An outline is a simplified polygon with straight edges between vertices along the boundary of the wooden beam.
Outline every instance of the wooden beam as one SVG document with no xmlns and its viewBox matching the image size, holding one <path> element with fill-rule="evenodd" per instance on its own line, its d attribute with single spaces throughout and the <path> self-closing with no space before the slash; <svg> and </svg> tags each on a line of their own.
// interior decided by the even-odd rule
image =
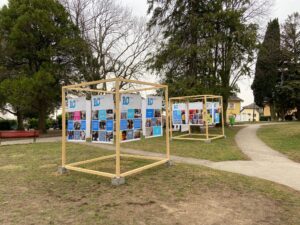
<svg viewBox="0 0 300 225">
<path fill-rule="evenodd" d="M 62 167 L 64 167 L 66 163 L 66 109 L 65 111 L 66 103 L 65 94 L 65 90 L 66 89 L 62 88 L 62 154 Z"/>
<path fill-rule="evenodd" d="M 112 178 L 116 177 L 116 175 L 111 173 L 97 171 L 83 168 L 67 165 L 65 165 L 65 168 L 69 170 L 77 171 L 78 172 L 82 172 L 90 174 L 102 176 Z"/>
<path fill-rule="evenodd" d="M 120 177 L 120 141 L 120 99 L 119 86 L 120 84 L 118 79 L 115 83 L 115 88 L 116 92 L 115 96 L 115 100 L 116 118 L 116 169 L 116 176 L 119 177 Z"/>
<path fill-rule="evenodd" d="M 147 82 L 135 80 L 131 80 L 122 78 L 118 78 L 117 80 L 122 82 L 131 83 L 139 84 L 143 85 L 147 85 L 155 87 L 164 88 L 168 86 L 166 85 L 158 84 Z"/>
<path fill-rule="evenodd" d="M 121 176 L 122 177 L 128 176 L 136 173 L 141 172 L 147 169 L 163 164 L 169 161 L 169 159 L 165 159 L 154 163 L 149 164 L 135 169 L 122 173 Z"/>
<path fill-rule="evenodd" d="M 70 166 L 75 166 L 79 165 L 86 164 L 102 160 L 113 158 L 117 155 L 114 154 L 112 155 L 104 156 L 100 157 L 87 160 L 76 162 L 67 164 Z"/>
<path fill-rule="evenodd" d="M 121 157 L 134 158 L 140 159 L 153 160 L 164 160 L 164 158 L 159 157 L 145 156 L 139 155 L 125 154 L 121 154 Z"/>
<path fill-rule="evenodd" d="M 164 87 L 150 87 L 148 88 L 143 88 L 128 90 L 121 90 L 120 93 L 131 93 L 145 91 L 149 90 L 153 90 L 162 88 Z"/>
<path fill-rule="evenodd" d="M 117 78 L 113 78 L 109 79 L 106 79 L 94 81 L 88 82 L 84 82 L 77 84 L 64 86 L 63 88 L 67 88 L 80 87 L 92 85 L 97 84 L 109 82 L 113 82 L 117 80 Z"/>
<path fill-rule="evenodd" d="M 97 89 L 83 88 L 79 88 L 73 87 L 75 88 L 65 88 L 66 90 L 70 90 L 83 91 L 90 92 L 101 93 L 99 92 L 104 93 L 116 93 L 113 91 L 109 91 Z"/>
</svg>

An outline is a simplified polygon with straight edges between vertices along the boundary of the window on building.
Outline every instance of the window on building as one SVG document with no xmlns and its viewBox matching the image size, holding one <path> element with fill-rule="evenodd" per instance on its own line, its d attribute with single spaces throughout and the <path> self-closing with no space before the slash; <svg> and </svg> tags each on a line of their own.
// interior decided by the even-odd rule
<svg viewBox="0 0 300 225">
<path fill-rule="evenodd" d="M 228 109 L 232 110 L 235 109 L 235 104 L 231 102 L 228 104 Z"/>
</svg>

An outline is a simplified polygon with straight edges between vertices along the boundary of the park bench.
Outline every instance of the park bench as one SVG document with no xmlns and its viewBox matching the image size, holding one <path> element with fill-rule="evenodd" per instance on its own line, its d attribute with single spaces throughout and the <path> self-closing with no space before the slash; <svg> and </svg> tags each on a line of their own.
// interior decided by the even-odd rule
<svg viewBox="0 0 300 225">
<path fill-rule="evenodd" d="M 31 131 L 0 131 L 0 145 L 2 139 L 15 138 L 33 138 L 33 141 L 36 142 L 36 138 L 39 137 L 39 131 L 33 130 L 29 130 Z"/>
</svg>

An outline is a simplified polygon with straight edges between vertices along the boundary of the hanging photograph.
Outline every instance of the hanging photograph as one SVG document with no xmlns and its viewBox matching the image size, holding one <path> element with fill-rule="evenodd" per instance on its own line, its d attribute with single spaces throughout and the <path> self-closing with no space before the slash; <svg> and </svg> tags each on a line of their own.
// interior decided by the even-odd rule
<svg viewBox="0 0 300 225">
<path fill-rule="evenodd" d="M 85 97 L 81 97 L 79 98 L 68 98 L 67 100 L 67 104 L 68 106 L 66 110 L 67 112 L 67 141 L 77 142 L 75 141 L 81 142 L 86 140 L 86 101 Z"/>
<path fill-rule="evenodd" d="M 172 117 L 172 121 L 173 125 L 178 125 L 187 124 L 187 107 L 185 103 L 174 103 L 172 106 L 172 112 L 173 110 Z"/>
<path fill-rule="evenodd" d="M 145 137 L 147 138 L 154 137 L 158 137 L 163 135 L 162 118 L 162 97 L 160 96 L 156 96 L 149 95 L 146 99 L 146 116 L 145 121 L 146 119 L 145 126 Z"/>
<path fill-rule="evenodd" d="M 142 126 L 141 127 L 142 121 L 142 115 L 141 111 L 142 103 L 142 99 L 140 95 L 138 94 L 122 94 L 121 96 L 120 107 L 120 115 L 121 119 L 120 122 L 121 142 L 126 142 L 131 141 L 140 140 L 141 136 L 141 132 Z"/>
<path fill-rule="evenodd" d="M 92 142 L 106 143 L 113 144 L 114 119 L 114 102 L 113 95 L 111 94 L 108 94 L 104 95 L 98 95 L 92 96 Z"/>
</svg>

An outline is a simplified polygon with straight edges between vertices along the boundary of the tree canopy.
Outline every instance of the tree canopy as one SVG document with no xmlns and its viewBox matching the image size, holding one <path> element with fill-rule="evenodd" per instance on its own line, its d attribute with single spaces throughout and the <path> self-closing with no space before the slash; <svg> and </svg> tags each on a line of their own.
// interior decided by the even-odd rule
<svg viewBox="0 0 300 225">
<path fill-rule="evenodd" d="M 278 72 L 279 64 L 281 59 L 280 40 L 280 29 L 278 19 L 274 19 L 268 23 L 268 24 L 264 39 L 259 49 L 257 60 L 256 62 L 255 75 L 253 83 L 251 87 L 253 89 L 254 99 L 255 103 L 262 108 L 267 101 L 271 105 L 273 102 L 275 91 L 275 86 L 277 82 L 279 77 Z M 274 117 L 274 110 L 272 110 L 272 117 Z M 270 108 L 273 109 L 273 106 Z"/>
<path fill-rule="evenodd" d="M 150 68 L 159 73 L 163 73 L 162 81 L 168 83 L 171 96 L 207 93 L 223 95 L 225 108 L 227 108 L 227 101 L 229 96 L 238 89 L 236 84 L 240 77 L 250 75 L 250 67 L 253 62 L 257 38 L 257 25 L 250 20 L 248 11 L 253 6 L 252 1 L 244 0 L 232 1 L 228 0 L 224 1 L 218 0 L 201 0 L 197 1 L 181 0 L 166 1 L 150 0 L 148 12 L 153 14 L 149 23 L 150 30 L 156 27 L 161 28 L 163 38 L 156 54 L 153 55 L 150 61 Z"/>
<path fill-rule="evenodd" d="M 1 100 L 10 105 L 12 109 L 19 112 L 17 116 L 26 114 L 27 110 L 36 112 L 39 117 L 39 130 L 46 131 L 45 122 L 47 116 L 60 101 L 60 89 L 61 85 L 69 83 L 78 80 L 78 77 L 73 75 L 80 65 L 80 58 L 85 50 L 85 44 L 79 36 L 79 30 L 70 20 L 68 14 L 62 5 L 54 0 L 9 0 L 8 5 L 3 7 L 0 11 L 0 66 L 2 70 L 0 82 L 0 90 L 5 99 Z"/>
</svg>

